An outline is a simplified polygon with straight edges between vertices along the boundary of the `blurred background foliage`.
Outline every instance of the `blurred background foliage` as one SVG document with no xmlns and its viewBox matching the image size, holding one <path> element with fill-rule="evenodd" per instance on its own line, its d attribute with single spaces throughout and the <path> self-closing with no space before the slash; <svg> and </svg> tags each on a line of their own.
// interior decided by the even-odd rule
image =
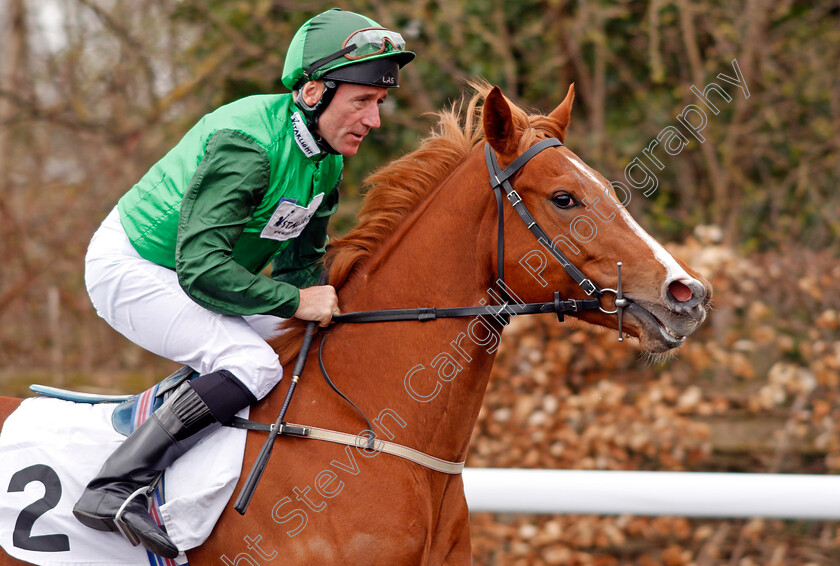
<svg viewBox="0 0 840 566">
<path fill-rule="evenodd" d="M 715 116 L 710 114 L 703 145 L 693 138 L 681 154 L 662 160 L 658 189 L 649 199 L 638 193 L 629 206 L 658 239 L 683 240 L 696 225 L 714 225 L 722 241 L 746 253 L 801 247 L 837 250 L 840 166 L 840 75 L 835 72 L 840 55 L 840 9 L 837 2 L 652 0 L 648 2 L 475 1 L 375 1 L 338 2 L 401 31 L 419 58 L 403 72 L 402 85 L 383 109 L 383 126 L 347 164 L 342 208 L 331 224 L 335 235 L 352 226 L 366 173 L 413 148 L 434 122 L 432 114 L 461 97 L 469 80 L 484 76 L 519 104 L 547 113 L 559 102 L 572 81 L 577 93 L 568 145 L 609 179 L 623 180 L 624 168 L 667 126 L 679 126 L 675 117 L 698 98 L 689 90 L 717 80 L 734 98 Z M 148 0 L 141 8 L 120 0 L 2 0 L 0 75 L 0 322 L 0 368 L 42 364 L 51 358 L 40 353 L 50 341 L 62 340 L 62 366 L 89 371 L 111 363 L 119 367 L 108 335 L 94 319 L 82 286 L 82 259 L 90 235 L 113 204 L 204 112 L 248 94 L 284 91 L 280 79 L 286 47 L 295 30 L 309 17 L 335 4 L 321 1 L 247 0 Z M 745 76 L 750 97 L 715 78 L 720 72 L 733 76 L 733 58 Z M 45 334 L 50 317 L 59 320 L 50 337 Z M 49 295 L 61 313 L 50 313 Z"/>
<path fill-rule="evenodd" d="M 201 117 L 218 106 L 253 93 L 283 92 L 280 77 L 288 41 L 303 21 L 331 6 L 362 12 L 401 32 L 417 55 L 383 109 L 383 125 L 347 163 L 341 208 L 330 225 L 336 236 L 352 227 L 368 172 L 413 148 L 435 123 L 433 113 L 460 99 L 472 79 L 484 77 L 521 106 L 545 113 L 556 107 L 574 81 L 576 98 L 567 142 L 571 149 L 611 180 L 623 180 L 625 168 L 697 97 L 689 90 L 716 81 L 734 98 L 707 122 L 702 145 L 694 137 L 678 156 L 663 156 L 658 190 L 648 198 L 636 190 L 630 208 L 644 226 L 714 282 L 716 297 L 709 321 L 673 361 L 644 363 L 632 346 L 618 348 L 613 335 L 539 319 L 519 320 L 507 332 L 475 434 L 469 465 L 619 469 L 682 469 L 834 473 L 840 471 L 840 261 L 838 243 L 840 203 L 840 3 L 781 0 L 672 0 L 579 2 L 568 0 L 363 0 L 348 2 L 269 0 L 0 0 L 0 395 L 24 395 L 31 381 L 111 392 L 139 391 L 175 368 L 123 339 L 95 315 L 83 286 L 83 258 L 90 236 L 119 197 Z M 473 529 L 478 564 L 840 564 L 840 531 L 831 523 L 695 522 L 671 519 L 475 517 Z M 721 72 L 733 77 L 733 58 L 744 75 L 751 96 L 715 78 Z"/>
</svg>

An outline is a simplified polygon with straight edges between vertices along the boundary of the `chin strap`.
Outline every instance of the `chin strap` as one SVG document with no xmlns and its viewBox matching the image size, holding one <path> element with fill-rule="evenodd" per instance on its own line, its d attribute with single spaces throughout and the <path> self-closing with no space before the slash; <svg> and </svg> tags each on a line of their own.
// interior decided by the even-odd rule
<svg viewBox="0 0 840 566">
<path fill-rule="evenodd" d="M 320 149 L 326 153 L 335 155 L 339 155 L 339 152 L 332 147 L 328 142 L 317 133 L 313 132 L 313 137 Z"/>
<path fill-rule="evenodd" d="M 324 80 L 324 90 L 319 100 L 313 105 L 308 104 L 304 101 L 300 88 L 293 100 L 295 104 L 302 112 L 306 120 L 306 124 L 316 143 L 321 150 L 329 154 L 337 155 L 339 154 L 317 131 L 318 122 L 321 115 L 331 102 L 338 88 L 338 82 L 331 80 Z"/>
</svg>

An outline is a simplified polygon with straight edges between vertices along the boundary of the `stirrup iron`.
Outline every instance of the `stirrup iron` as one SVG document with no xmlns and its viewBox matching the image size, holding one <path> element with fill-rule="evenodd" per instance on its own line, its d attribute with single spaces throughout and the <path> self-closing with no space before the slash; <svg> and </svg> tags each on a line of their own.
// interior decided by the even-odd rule
<svg viewBox="0 0 840 566">
<path fill-rule="evenodd" d="M 114 522 L 121 534 L 134 546 L 138 546 L 141 542 L 139 538 L 134 532 L 122 519 L 122 515 L 129 504 L 138 496 L 143 496 L 146 501 L 146 510 L 149 511 L 151 507 L 151 502 L 149 498 L 149 494 L 154 488 L 154 486 L 145 486 L 138 489 L 134 492 L 126 499 L 118 510 L 114 518 Z"/>
</svg>

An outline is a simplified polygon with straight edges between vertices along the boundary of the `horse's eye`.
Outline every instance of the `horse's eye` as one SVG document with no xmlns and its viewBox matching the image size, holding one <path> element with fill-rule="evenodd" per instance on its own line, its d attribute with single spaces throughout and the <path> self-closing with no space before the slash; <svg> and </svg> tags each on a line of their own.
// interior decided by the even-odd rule
<svg viewBox="0 0 840 566">
<path fill-rule="evenodd" d="M 572 208 L 578 204 L 573 197 L 567 193 L 560 193 L 552 196 L 552 201 L 557 208 L 566 209 Z"/>
</svg>

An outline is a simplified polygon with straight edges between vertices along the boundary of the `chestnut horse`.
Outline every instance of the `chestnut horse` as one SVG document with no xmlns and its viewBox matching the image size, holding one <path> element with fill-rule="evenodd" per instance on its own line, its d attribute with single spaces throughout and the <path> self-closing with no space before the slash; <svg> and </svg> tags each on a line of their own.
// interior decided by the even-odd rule
<svg viewBox="0 0 840 566">
<path fill-rule="evenodd" d="M 571 86 L 565 100 L 549 115 L 530 115 L 509 102 L 498 89 L 477 85 L 478 92 L 464 109 L 441 112 L 438 128 L 418 149 L 371 175 L 359 225 L 334 244 L 329 256 L 330 282 L 339 292 L 341 312 L 414 307 L 454 307 L 496 304 L 492 291 L 497 289 L 497 203 L 488 181 L 484 141 L 492 147 L 502 168 L 543 138 L 565 139 L 574 95 Z M 247 512 L 241 516 L 229 505 L 205 544 L 187 553 L 191 565 L 263 565 L 270 564 L 459 565 L 471 563 L 470 531 L 461 475 L 441 473 L 392 455 L 310 439 L 281 437 Z M 370 418 L 377 436 L 452 462 L 465 460 L 502 331 L 491 315 L 467 318 L 333 325 L 322 348 L 323 365 L 337 386 Z M 538 222 L 578 268 L 603 289 L 616 287 L 616 262 L 624 265 L 623 289 L 631 304 L 626 308 L 625 330 L 649 352 L 664 352 L 679 346 L 703 321 L 711 292 L 710 284 L 660 246 L 628 214 L 606 180 L 559 143 L 535 155 L 511 181 L 516 191 Z M 518 302 L 551 302 L 556 290 L 565 298 L 587 298 L 505 202 L 504 282 Z M 364 419 L 320 378 L 317 337 L 286 418 L 291 422 L 355 434 L 367 429 Z M 252 420 L 274 423 L 290 380 L 286 381 L 250 411 Z M 273 344 L 288 367 L 300 343 L 303 326 L 291 320 L 289 331 Z M 596 309 L 574 314 L 590 324 L 617 328 L 617 317 Z M 249 469 L 266 436 L 251 432 L 245 450 L 245 469 Z M 0 415 L 8 411 L 18 400 L 0 402 Z M 604 311 L 614 306 L 605 294 Z"/>
</svg>

